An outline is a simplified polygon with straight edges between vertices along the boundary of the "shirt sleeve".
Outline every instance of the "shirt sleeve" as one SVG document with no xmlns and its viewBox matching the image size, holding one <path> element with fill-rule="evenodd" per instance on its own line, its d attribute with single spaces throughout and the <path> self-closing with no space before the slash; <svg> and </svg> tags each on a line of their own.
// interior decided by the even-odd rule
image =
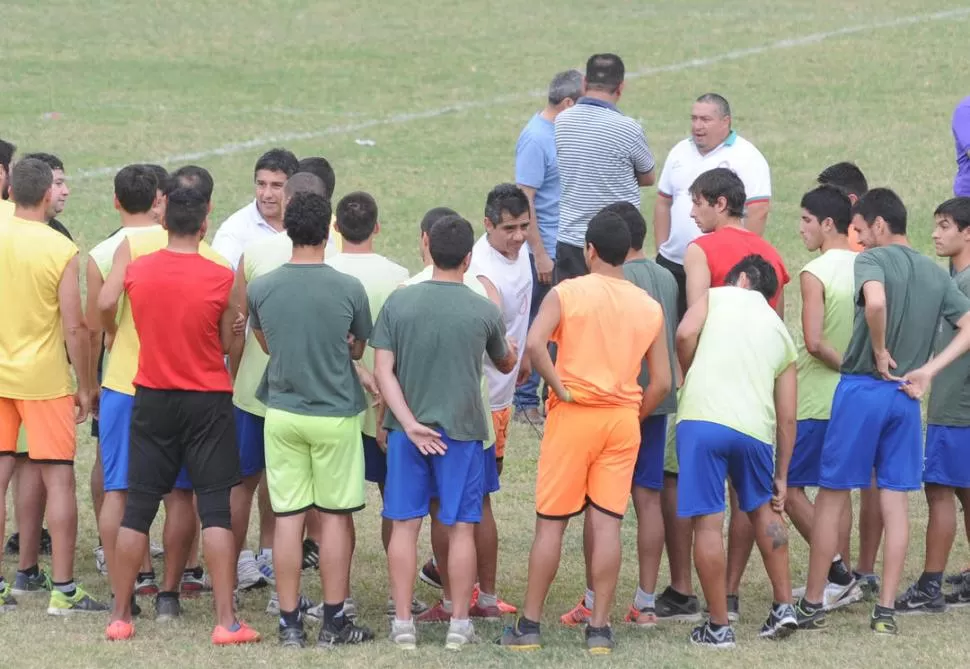
<svg viewBox="0 0 970 669">
<path fill-rule="evenodd" d="M 960 289 L 955 281 L 950 280 L 945 293 L 942 308 L 942 315 L 945 320 L 956 328 L 957 323 L 963 315 L 970 311 L 970 299 Z"/>
<path fill-rule="evenodd" d="M 752 149 L 754 153 L 750 161 L 739 174 L 745 187 L 746 203 L 761 202 L 771 200 L 771 186 L 770 169 L 767 161 L 758 149 Z"/>
<path fill-rule="evenodd" d="M 658 194 L 669 199 L 673 198 L 674 192 L 674 187 L 672 181 L 672 162 L 671 158 L 674 152 L 673 148 L 668 155 L 661 172 L 657 186 Z"/>
<path fill-rule="evenodd" d="M 524 133 L 516 145 L 515 172 L 515 179 L 516 183 L 536 189 L 540 189 L 545 180 L 545 154 L 538 142 Z"/>
<path fill-rule="evenodd" d="M 502 359 L 507 355 L 508 351 L 506 340 L 506 328 L 501 314 L 496 306 L 490 302 L 487 303 L 490 308 L 488 323 L 489 327 L 488 337 L 486 343 L 486 352 L 489 358 L 494 362 Z"/>
<path fill-rule="evenodd" d="M 855 260 L 854 266 L 856 297 L 857 305 L 864 305 L 864 294 L 863 290 L 864 284 L 870 281 L 876 281 L 883 284 L 885 283 L 885 277 L 883 269 L 879 264 L 873 252 L 869 251 L 858 254 Z"/>
<path fill-rule="evenodd" d="M 241 242 L 235 234 L 229 219 L 223 223 L 215 235 L 211 247 L 224 258 L 228 261 L 234 271 L 235 271 L 244 250 Z"/>
<path fill-rule="evenodd" d="M 647 141 L 645 134 L 641 126 L 637 126 L 637 134 L 631 148 L 631 157 L 635 173 L 640 174 L 647 174 L 655 168 L 655 160 Z"/>
<path fill-rule="evenodd" d="M 391 329 L 394 317 L 393 312 L 397 294 L 397 291 L 388 297 L 379 313 L 370 338 L 370 346 L 375 349 L 394 350 L 394 344 Z"/>
<path fill-rule="evenodd" d="M 350 331 L 358 340 L 365 340 L 371 336 L 373 328 L 370 310 L 369 300 L 363 285 L 358 282 L 358 289 L 354 303 L 354 313 Z"/>
</svg>

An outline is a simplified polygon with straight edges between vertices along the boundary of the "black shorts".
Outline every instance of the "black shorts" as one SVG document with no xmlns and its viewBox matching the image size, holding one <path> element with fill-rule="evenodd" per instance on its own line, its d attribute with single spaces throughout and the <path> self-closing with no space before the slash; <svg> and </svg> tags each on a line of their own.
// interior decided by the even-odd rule
<svg viewBox="0 0 970 669">
<path fill-rule="evenodd" d="M 128 490 L 160 495 L 170 493 L 184 464 L 196 493 L 204 493 L 233 487 L 240 482 L 240 460 L 237 446 L 231 394 L 226 392 L 208 392 L 173 390 L 158 390 L 136 387 L 130 428 L 128 482 Z"/>
<path fill-rule="evenodd" d="M 677 303 L 678 313 L 678 322 L 683 319 L 685 313 L 687 308 L 686 297 L 686 273 L 683 265 L 674 262 L 658 254 L 655 262 L 672 273 L 677 283 L 678 289 L 678 299 Z"/>
<path fill-rule="evenodd" d="M 560 282 L 567 279 L 583 276 L 589 273 L 584 254 L 584 249 L 557 241 L 554 277 L 554 282 L 558 284 Z"/>
</svg>

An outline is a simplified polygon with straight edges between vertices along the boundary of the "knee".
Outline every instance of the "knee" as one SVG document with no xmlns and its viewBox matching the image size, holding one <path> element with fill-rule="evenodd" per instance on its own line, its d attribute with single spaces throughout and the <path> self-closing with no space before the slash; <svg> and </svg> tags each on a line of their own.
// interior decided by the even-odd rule
<svg viewBox="0 0 970 669">
<path fill-rule="evenodd" d="M 198 494 L 198 510 L 202 529 L 214 528 L 231 529 L 230 495 L 230 488 L 225 488 Z"/>
<path fill-rule="evenodd" d="M 156 515 L 162 497 L 156 494 L 131 490 L 128 494 L 121 526 L 128 529 L 147 535 Z"/>
</svg>

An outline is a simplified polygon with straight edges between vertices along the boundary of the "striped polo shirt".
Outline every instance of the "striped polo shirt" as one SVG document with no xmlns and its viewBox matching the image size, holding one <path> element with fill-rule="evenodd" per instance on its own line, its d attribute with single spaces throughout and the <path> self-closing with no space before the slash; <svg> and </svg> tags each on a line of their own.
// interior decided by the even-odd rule
<svg viewBox="0 0 970 669">
<path fill-rule="evenodd" d="M 642 128 L 636 121 L 624 115 L 611 103 L 583 96 L 574 106 L 560 113 L 555 120 L 555 140 L 561 185 L 560 214 L 557 242 L 584 248 L 586 232 L 590 219 L 604 207 L 618 201 L 626 201 L 640 208 L 641 200 L 637 174 L 649 173 L 656 165 Z"/>
</svg>

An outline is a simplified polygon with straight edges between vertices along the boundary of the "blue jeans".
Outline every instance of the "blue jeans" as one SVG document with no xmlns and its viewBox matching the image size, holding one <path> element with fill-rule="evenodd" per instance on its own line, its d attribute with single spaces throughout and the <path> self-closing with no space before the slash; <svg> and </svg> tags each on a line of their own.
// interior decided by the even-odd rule
<svg viewBox="0 0 970 669">
<path fill-rule="evenodd" d="M 539 374 L 534 370 L 526 382 L 516 388 L 513 401 L 516 410 L 524 410 L 532 408 L 538 408 L 540 404 L 538 393 L 540 382 Z M 551 289 L 553 285 L 540 283 L 538 279 L 534 256 L 530 255 L 530 262 L 533 280 L 533 291 L 529 322 L 530 328 L 535 318 L 542 301 Z M 542 401 L 544 402 L 547 391 L 544 390 Z"/>
</svg>

